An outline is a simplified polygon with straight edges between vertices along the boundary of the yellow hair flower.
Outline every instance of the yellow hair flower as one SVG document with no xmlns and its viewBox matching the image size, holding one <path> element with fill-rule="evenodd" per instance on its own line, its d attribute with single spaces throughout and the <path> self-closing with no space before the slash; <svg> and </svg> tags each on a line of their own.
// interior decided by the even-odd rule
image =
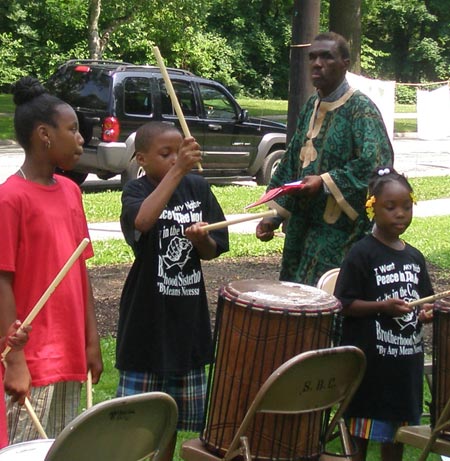
<svg viewBox="0 0 450 461">
<path fill-rule="evenodd" d="M 412 202 L 415 206 L 417 203 L 417 199 L 414 193 L 415 192 L 410 192 L 410 197 L 412 201 Z"/>
<path fill-rule="evenodd" d="M 365 206 L 366 208 L 366 213 L 369 219 L 369 220 L 373 220 L 375 215 L 374 208 L 373 206 L 376 201 L 376 197 L 373 195 L 367 199 Z"/>
</svg>

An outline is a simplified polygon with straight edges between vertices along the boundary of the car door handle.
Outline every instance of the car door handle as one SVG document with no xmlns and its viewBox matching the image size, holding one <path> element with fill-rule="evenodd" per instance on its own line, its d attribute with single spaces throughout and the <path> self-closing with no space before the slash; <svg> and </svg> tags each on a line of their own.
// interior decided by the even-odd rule
<svg viewBox="0 0 450 461">
<path fill-rule="evenodd" d="M 208 124 L 208 129 L 212 131 L 218 131 L 222 130 L 222 126 L 217 124 Z"/>
</svg>

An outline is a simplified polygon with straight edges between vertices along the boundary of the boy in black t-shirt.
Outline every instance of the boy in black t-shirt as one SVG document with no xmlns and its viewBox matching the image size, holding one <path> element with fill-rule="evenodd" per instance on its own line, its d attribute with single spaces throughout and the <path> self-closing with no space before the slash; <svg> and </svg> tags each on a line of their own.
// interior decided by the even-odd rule
<svg viewBox="0 0 450 461">
<path fill-rule="evenodd" d="M 188 174 L 201 159 L 199 146 L 193 138 L 183 139 L 176 127 L 160 122 L 150 122 L 137 129 L 135 141 L 136 159 L 147 175 L 129 182 L 123 188 L 121 224 L 125 239 L 133 249 L 136 258 L 131 268 L 122 292 L 117 338 L 116 365 L 120 373 L 118 396 L 154 391 L 166 392 L 176 400 L 179 411 L 178 429 L 199 432 L 202 426 L 206 391 L 205 365 L 210 363 L 212 355 L 211 327 L 200 259 L 213 259 L 228 250 L 228 230 L 224 229 L 208 232 L 203 229 L 204 224 L 225 220 L 224 215 L 207 182 L 200 176 Z M 166 456 L 171 459 L 176 437 Z"/>
</svg>

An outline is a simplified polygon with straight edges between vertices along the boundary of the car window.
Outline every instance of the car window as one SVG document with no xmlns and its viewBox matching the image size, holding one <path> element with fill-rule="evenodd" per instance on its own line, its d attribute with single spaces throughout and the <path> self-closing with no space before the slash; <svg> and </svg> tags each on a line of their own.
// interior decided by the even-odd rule
<svg viewBox="0 0 450 461">
<path fill-rule="evenodd" d="M 151 93 L 151 81 L 149 78 L 141 77 L 130 77 L 125 79 L 124 84 L 124 111 L 126 114 L 137 115 L 149 115 L 153 112 Z"/>
<path fill-rule="evenodd" d="M 199 87 L 205 110 L 207 119 L 235 120 L 237 117 L 236 109 L 234 105 L 230 100 L 227 95 L 210 85 L 200 84 Z"/>
<path fill-rule="evenodd" d="M 197 116 L 197 111 L 195 103 L 195 99 L 191 85 L 188 82 L 172 80 L 172 85 L 176 94 L 184 116 Z M 176 115 L 175 111 L 172 105 L 171 100 L 166 88 L 164 80 L 160 80 L 159 82 L 161 98 L 162 114 L 165 115 Z"/>
<path fill-rule="evenodd" d="M 86 66 L 76 66 L 76 67 L 65 70 L 50 80 L 48 86 L 50 91 L 74 107 L 79 107 L 100 110 L 106 110 L 109 98 L 110 77 L 100 70 L 91 68 Z"/>
</svg>

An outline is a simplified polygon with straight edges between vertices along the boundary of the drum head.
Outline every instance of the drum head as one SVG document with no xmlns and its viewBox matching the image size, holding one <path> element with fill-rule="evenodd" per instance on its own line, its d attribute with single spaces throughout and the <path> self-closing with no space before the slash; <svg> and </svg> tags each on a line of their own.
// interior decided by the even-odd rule
<svg viewBox="0 0 450 461">
<path fill-rule="evenodd" d="M 43 439 L 41 440 L 37 440 L 24 442 L 8 446 L 1 450 L 0 451 L 0 461 L 44 461 L 46 455 L 54 441 L 54 439 Z"/>
<path fill-rule="evenodd" d="M 297 312 L 306 315 L 333 313 L 340 310 L 340 303 L 335 297 L 316 287 L 289 282 L 254 279 L 242 280 L 232 282 L 222 288 L 222 294 L 227 298 L 237 304 L 241 304 L 255 308 L 288 311 L 293 313 Z"/>
</svg>

